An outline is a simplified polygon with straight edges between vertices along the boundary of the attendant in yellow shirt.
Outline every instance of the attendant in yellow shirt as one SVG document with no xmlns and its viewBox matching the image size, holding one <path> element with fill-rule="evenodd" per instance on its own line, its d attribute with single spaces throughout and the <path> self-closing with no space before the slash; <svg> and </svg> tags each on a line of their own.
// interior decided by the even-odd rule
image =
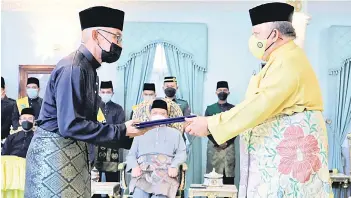
<svg viewBox="0 0 351 198">
<path fill-rule="evenodd" d="M 40 86 L 39 79 L 34 77 L 29 77 L 27 80 L 26 90 L 27 96 L 19 99 L 17 101 L 18 112 L 20 112 L 25 108 L 31 108 L 35 111 L 34 112 L 35 119 L 38 119 L 42 104 L 43 100 L 40 96 L 39 98 Z"/>
<path fill-rule="evenodd" d="M 245 100 L 229 111 L 205 118 L 199 117 L 187 120 L 190 124 L 185 130 L 193 135 L 204 136 L 211 134 L 218 144 L 222 144 L 228 140 L 240 134 L 240 167 L 241 171 L 240 176 L 239 197 L 315 197 L 322 198 L 332 196 L 331 187 L 329 182 L 327 133 L 322 114 L 323 107 L 321 91 L 315 74 L 303 50 L 292 41 L 297 37 L 291 22 L 294 8 L 288 4 L 282 3 L 267 3 L 254 8 L 249 11 L 253 28 L 251 37 L 249 41 L 249 47 L 254 56 L 266 62 L 266 64 L 257 76 L 252 77 L 247 91 Z"/>
</svg>

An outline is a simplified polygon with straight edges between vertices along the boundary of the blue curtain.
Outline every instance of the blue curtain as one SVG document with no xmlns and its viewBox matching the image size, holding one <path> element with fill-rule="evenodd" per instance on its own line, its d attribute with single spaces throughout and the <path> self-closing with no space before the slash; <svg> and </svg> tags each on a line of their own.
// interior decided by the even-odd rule
<svg viewBox="0 0 351 198">
<path fill-rule="evenodd" d="M 177 97 L 187 100 L 191 108 L 192 113 L 199 115 L 202 115 L 203 111 L 203 92 L 204 76 L 207 69 L 198 65 L 197 65 L 191 55 L 182 51 L 178 48 L 170 43 L 165 42 L 161 44 L 164 46 L 164 47 L 167 64 L 170 75 L 177 77 L 178 84 L 179 90 L 177 94 Z M 200 138 L 190 137 L 189 142 L 191 143 L 190 150 L 190 154 L 188 157 L 188 166 L 189 168 L 187 174 L 187 186 L 193 183 L 202 183 L 203 176 L 204 170 L 202 170 L 202 166 L 203 162 L 202 157 L 202 146 Z"/>
<path fill-rule="evenodd" d="M 121 80 L 118 81 L 118 88 L 117 92 L 124 92 L 117 95 L 124 95 L 123 101 L 121 101 L 122 98 L 119 99 L 119 104 L 123 104 L 124 108 L 127 118 L 129 118 L 132 110 L 132 106 L 141 102 L 141 96 L 144 82 L 147 82 L 150 77 L 152 72 L 155 55 L 156 47 L 157 43 L 152 43 L 143 48 L 141 51 L 132 54 L 126 64 L 117 67 L 117 78 Z"/>
<path fill-rule="evenodd" d="M 335 124 L 333 133 L 336 135 L 334 135 L 333 150 L 332 167 L 336 168 L 340 171 L 342 171 L 342 153 L 341 155 L 343 141 L 344 141 L 348 133 L 348 129 L 351 123 L 351 59 L 347 59 L 344 64 L 340 71 L 338 81 L 337 103 L 336 106 L 334 122 Z"/>
</svg>

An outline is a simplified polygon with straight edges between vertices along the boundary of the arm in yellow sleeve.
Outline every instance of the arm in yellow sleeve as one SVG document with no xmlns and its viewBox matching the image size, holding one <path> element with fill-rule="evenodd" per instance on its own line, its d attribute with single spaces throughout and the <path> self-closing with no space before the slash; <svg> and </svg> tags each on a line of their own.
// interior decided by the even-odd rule
<svg viewBox="0 0 351 198">
<path fill-rule="evenodd" d="M 261 83 L 255 94 L 246 98 L 243 102 L 226 112 L 209 117 L 208 118 L 208 128 L 211 134 L 217 143 L 221 144 L 250 128 L 254 127 L 262 123 L 267 119 L 275 115 L 276 115 L 289 105 L 293 105 L 289 99 L 296 91 L 299 83 L 297 73 L 292 65 L 285 65 L 277 68 L 268 75 L 266 75 L 264 79 L 261 79 Z"/>
</svg>

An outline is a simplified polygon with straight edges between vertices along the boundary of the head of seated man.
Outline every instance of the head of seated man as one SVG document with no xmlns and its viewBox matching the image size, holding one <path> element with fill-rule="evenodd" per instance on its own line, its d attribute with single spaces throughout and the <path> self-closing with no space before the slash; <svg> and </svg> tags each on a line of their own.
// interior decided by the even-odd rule
<svg viewBox="0 0 351 198">
<path fill-rule="evenodd" d="M 155 99 L 157 100 L 154 100 L 151 107 L 150 116 L 150 120 L 158 120 L 165 119 L 169 117 L 168 113 L 168 109 L 167 104 L 164 100 L 160 99 Z"/>
<path fill-rule="evenodd" d="M 22 109 L 20 118 L 19 123 L 21 125 L 22 129 L 21 131 L 15 133 L 8 136 L 5 141 L 1 151 L 1 155 L 12 155 L 20 157 L 26 158 L 26 154 L 31 141 L 34 134 L 33 130 L 34 122 L 34 110 L 31 108 L 26 108 Z"/>
<path fill-rule="evenodd" d="M 34 125 L 35 118 L 34 115 L 34 110 L 31 108 L 24 108 L 23 110 L 22 108 L 21 115 L 19 121 L 20 126 L 22 127 L 23 131 L 29 131 L 33 129 Z"/>
</svg>

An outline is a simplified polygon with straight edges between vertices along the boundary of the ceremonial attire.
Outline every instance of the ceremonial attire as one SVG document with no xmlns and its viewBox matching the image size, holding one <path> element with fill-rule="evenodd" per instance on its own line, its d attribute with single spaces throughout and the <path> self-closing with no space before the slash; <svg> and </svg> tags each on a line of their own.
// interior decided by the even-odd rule
<svg viewBox="0 0 351 198">
<path fill-rule="evenodd" d="M 191 114 L 191 110 L 189 105 L 187 101 L 186 100 L 178 99 L 173 99 L 173 101 L 177 104 L 178 104 L 182 111 L 184 116 L 189 116 Z"/>
<path fill-rule="evenodd" d="M 52 72 L 47 86 L 42 108 L 39 118 L 37 122 L 38 128 L 33 138 L 28 150 L 26 164 L 26 174 L 25 197 L 30 198 L 55 197 L 90 197 L 91 192 L 90 173 L 88 160 L 87 143 L 104 146 L 112 148 L 123 148 L 125 143 L 129 138 L 125 136 L 126 128 L 125 124 L 107 125 L 97 122 L 97 115 L 99 107 L 98 100 L 98 96 L 99 82 L 96 70 L 101 65 L 82 44 L 78 50 L 60 61 Z"/>
<path fill-rule="evenodd" d="M 177 178 L 172 178 L 168 176 L 168 168 L 170 167 L 177 168 L 186 161 L 186 148 L 180 131 L 169 127 L 161 127 L 150 130 L 142 136 L 135 137 L 127 158 L 127 170 L 131 170 L 139 165 L 143 173 L 139 178 L 132 178 L 129 187 L 130 192 L 133 192 L 137 188 L 147 193 L 166 196 L 171 198 L 176 196 L 179 185 Z M 140 197 L 140 194 L 138 195 L 134 194 L 135 197 Z M 136 192 L 140 193 L 140 191 Z"/>
<path fill-rule="evenodd" d="M 12 155 L 24 158 L 26 158 L 27 151 L 32 138 L 34 134 L 34 133 L 32 130 L 28 131 L 21 130 L 23 131 L 20 131 L 8 136 L 3 146 L 1 151 L 1 155 Z"/>
<path fill-rule="evenodd" d="M 239 197 L 328 197 L 331 190 L 329 181 L 328 160 L 328 145 L 326 128 L 322 114 L 323 107 L 321 91 L 315 74 L 303 50 L 291 41 L 272 52 L 266 65 L 257 75 L 252 77 L 247 92 L 245 100 L 227 112 L 208 117 L 208 129 L 217 143 L 221 144 L 241 133 L 240 152 L 240 176 Z"/>
<path fill-rule="evenodd" d="M 105 172 L 106 182 L 119 181 L 118 167 L 119 159 L 119 149 L 114 149 L 103 147 L 97 146 L 95 149 L 95 153 L 96 153 L 94 166 L 100 171 L 100 180 L 101 178 L 101 172 Z M 111 101 L 106 103 L 102 102 L 100 104 L 100 108 L 103 112 L 107 124 L 120 124 L 125 122 L 125 112 L 121 106 Z M 130 148 L 133 140 L 134 139 L 130 138 L 123 144 L 127 147 Z"/>
<path fill-rule="evenodd" d="M 20 112 L 25 108 L 32 108 L 34 111 L 34 115 L 35 119 L 38 119 L 42 104 L 43 100 L 43 99 L 39 97 L 32 99 L 28 97 L 25 97 L 17 100 L 17 104 L 18 110 L 16 111 Z"/>
<path fill-rule="evenodd" d="M 19 123 L 19 113 L 16 105 L 16 101 L 6 96 L 5 97 L 1 99 L 1 140 L 2 140 L 8 137 L 10 134 L 11 124 L 13 128 L 15 130 L 17 130 Z"/>
<path fill-rule="evenodd" d="M 207 173 L 211 172 L 215 167 L 216 172 L 224 175 L 223 182 L 226 184 L 234 184 L 234 179 L 235 159 L 235 151 L 234 142 L 235 138 L 229 139 L 231 140 L 226 141 L 227 147 L 224 149 L 219 148 L 219 146 L 213 138 L 212 135 L 207 136 L 209 139 L 207 147 Z M 227 102 L 223 104 L 215 103 L 211 105 L 206 108 L 205 116 L 210 116 L 218 114 L 229 110 L 235 106 Z"/>
</svg>

